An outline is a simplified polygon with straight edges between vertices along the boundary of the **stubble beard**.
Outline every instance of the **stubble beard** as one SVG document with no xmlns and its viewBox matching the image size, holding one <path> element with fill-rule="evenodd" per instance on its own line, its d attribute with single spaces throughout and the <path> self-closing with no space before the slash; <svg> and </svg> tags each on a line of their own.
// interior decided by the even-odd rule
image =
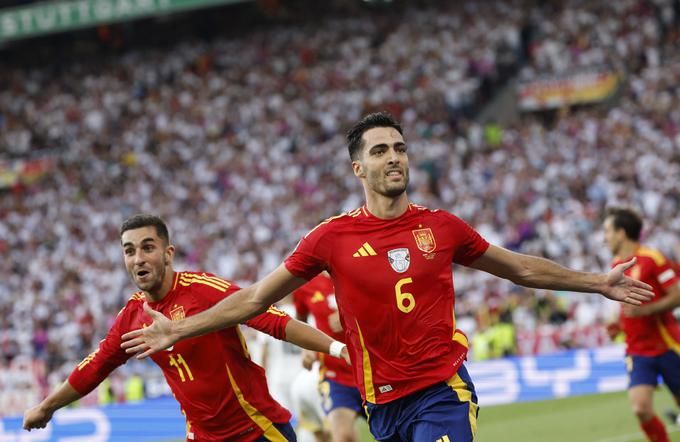
<svg viewBox="0 0 680 442">
<path fill-rule="evenodd" d="M 391 198 L 395 198 L 399 196 L 405 192 L 408 186 L 409 180 L 409 174 L 408 169 L 404 169 L 403 183 L 391 183 L 386 179 L 387 177 L 381 173 L 374 181 L 378 185 L 372 186 L 374 191 L 379 194 Z"/>
<path fill-rule="evenodd" d="M 152 280 L 145 283 L 140 283 L 133 275 L 133 280 L 138 288 L 143 291 L 150 293 L 157 291 L 162 285 L 165 275 L 166 271 L 165 264 L 158 272 L 158 277 Z"/>
</svg>

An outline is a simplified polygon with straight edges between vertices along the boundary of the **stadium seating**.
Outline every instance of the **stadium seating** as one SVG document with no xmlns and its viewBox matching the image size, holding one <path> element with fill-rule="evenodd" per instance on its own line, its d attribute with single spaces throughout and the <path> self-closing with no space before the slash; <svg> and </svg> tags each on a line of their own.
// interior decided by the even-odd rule
<svg viewBox="0 0 680 442">
<path fill-rule="evenodd" d="M 0 187 L 0 310 L 2 365 L 21 355 L 43 360 L 53 383 L 64 378 L 75 362 L 94 348 L 133 289 L 123 269 L 117 229 L 124 218 L 140 211 L 163 215 L 170 225 L 178 269 L 204 269 L 246 285 L 272 270 L 318 220 L 362 205 L 362 196 L 350 169 L 342 131 L 365 112 L 387 109 L 403 121 L 411 152 L 411 200 L 422 205 L 449 209 L 477 228 L 489 241 L 525 252 L 546 256 L 577 269 L 605 270 L 609 259 L 600 237 L 600 214 L 607 203 L 627 203 L 640 208 L 649 222 L 644 241 L 680 258 L 680 112 L 680 59 L 676 56 L 680 32 L 670 1 L 660 2 L 661 15 L 633 0 L 618 2 L 603 26 L 596 14 L 611 2 L 566 1 L 564 9 L 537 8 L 528 12 L 507 2 L 468 3 L 460 9 L 441 6 L 394 16 L 328 19 L 316 25 L 276 26 L 236 38 L 180 42 L 169 48 L 129 50 L 118 56 L 74 63 L 57 72 L 47 68 L 0 67 L 0 172 L 9 173 L 16 164 L 40 157 L 53 161 L 44 176 Z M 549 125 L 540 116 L 526 115 L 518 125 L 503 127 L 495 142 L 485 137 L 484 127 L 470 118 L 486 99 L 485 84 L 498 79 L 498 47 L 512 48 L 524 78 L 604 61 L 628 72 L 628 86 L 615 107 L 565 110 Z M 530 340 L 558 324 L 570 333 L 601 326 L 616 310 L 598 297 L 518 291 L 512 284 L 456 268 L 457 315 L 470 333 L 477 329 L 481 304 L 508 314 L 520 337 Z M 574 344 L 574 339 L 551 338 L 555 347 L 600 345 L 606 338 L 600 336 Z M 534 27 L 525 52 L 520 38 L 530 16 Z M 538 352 L 543 345 L 519 344 L 519 352 Z"/>
</svg>

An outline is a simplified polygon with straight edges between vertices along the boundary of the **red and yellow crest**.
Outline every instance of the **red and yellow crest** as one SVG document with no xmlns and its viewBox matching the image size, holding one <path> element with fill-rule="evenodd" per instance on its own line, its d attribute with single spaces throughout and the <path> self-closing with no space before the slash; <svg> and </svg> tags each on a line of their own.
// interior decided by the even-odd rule
<svg viewBox="0 0 680 442">
<path fill-rule="evenodd" d="M 426 253 L 432 253 L 436 248 L 436 244 L 434 236 L 430 228 L 425 228 L 423 229 L 412 230 L 418 249 Z"/>
<path fill-rule="evenodd" d="M 185 318 L 185 313 L 183 307 L 184 306 L 174 306 L 174 307 L 170 312 L 171 320 L 175 321 L 176 320 L 181 320 Z"/>
</svg>

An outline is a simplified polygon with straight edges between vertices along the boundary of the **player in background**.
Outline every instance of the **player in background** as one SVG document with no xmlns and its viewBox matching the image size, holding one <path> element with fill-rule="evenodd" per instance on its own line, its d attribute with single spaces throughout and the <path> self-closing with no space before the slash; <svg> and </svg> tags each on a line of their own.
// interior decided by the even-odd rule
<svg viewBox="0 0 680 442">
<path fill-rule="evenodd" d="M 443 210 L 433 210 L 410 203 L 406 194 L 409 178 L 407 147 L 400 125 L 385 113 L 367 115 L 349 131 L 348 142 L 352 170 L 363 186 L 367 204 L 357 209 L 326 220 L 307 234 L 286 261 L 262 280 L 222 301 L 207 311 L 180 321 L 169 321 L 165 316 L 154 313 L 153 325 L 124 335 L 124 348 L 142 358 L 171 346 L 179 340 L 231 326 L 265 311 L 267 307 L 325 270 L 331 275 L 353 367 L 355 380 L 365 402 L 371 433 L 380 441 L 411 441 L 458 442 L 473 440 L 477 427 L 477 400 L 473 384 L 464 365 L 468 347 L 466 336 L 455 328 L 452 262 L 472 267 L 532 288 L 600 293 L 610 299 L 638 305 L 654 296 L 648 285 L 624 276 L 624 271 L 635 264 L 635 259 L 617 266 L 606 274 L 573 271 L 546 259 L 517 253 L 489 244 L 473 229 L 459 218 Z"/>
<path fill-rule="evenodd" d="M 328 418 L 330 430 L 333 442 L 355 442 L 359 439 L 355 426 L 355 422 L 358 416 L 363 416 L 362 398 L 356 386 L 351 368 L 344 360 L 322 354 L 318 356 L 320 364 L 320 373 L 319 392 L 321 396 L 321 405 Z M 328 274 L 324 271 L 309 282 L 293 292 L 293 301 L 295 306 L 297 318 L 302 321 L 308 321 L 310 314 L 314 320 L 315 327 L 327 334 L 337 341 L 344 342 L 345 338 L 335 298 L 335 290 Z M 303 365 L 309 369 L 318 354 L 311 352 L 304 352 Z"/>
<path fill-rule="evenodd" d="M 263 369 L 251 361 L 238 325 L 178 343 L 151 357 L 161 369 L 187 420 L 187 440 L 196 441 L 294 441 L 295 435 L 289 423 L 291 414 L 270 397 Z M 160 218 L 149 215 L 136 215 L 125 221 L 121 228 L 121 242 L 125 266 L 133 282 L 141 290 L 134 294 L 117 316 L 105 339 L 101 341 L 99 348 L 83 360 L 61 386 L 38 405 L 25 412 L 23 426 L 27 430 L 45 427 L 55 411 L 86 395 L 107 377 L 112 370 L 126 362 L 132 356 L 120 348 L 122 334 L 151 324 L 149 313 L 156 312 L 164 317 L 179 320 L 205 310 L 239 290 L 234 283 L 207 273 L 173 271 L 174 247 L 170 243 L 167 227 Z M 316 351 L 328 351 L 333 339 L 273 308 L 245 322 L 250 327 Z"/>
<path fill-rule="evenodd" d="M 321 405 L 321 400 L 318 387 L 319 383 L 319 364 L 315 357 L 316 353 L 303 349 L 303 353 L 312 353 L 312 367 L 308 370 L 300 370 L 295 377 L 290 385 L 292 404 L 292 410 L 294 410 L 298 423 L 295 429 L 299 442 L 332 442 L 330 434 L 327 430 L 326 420 Z"/>
<path fill-rule="evenodd" d="M 678 275 L 673 270 L 668 260 L 657 250 L 642 246 L 639 241 L 643 223 L 639 215 L 632 210 L 625 208 L 612 207 L 607 210 L 603 224 L 605 241 L 613 255 L 613 267 L 634 257 L 636 264 L 625 271 L 627 275 L 653 286 L 654 298 L 638 306 L 624 305 L 621 310 L 620 320 L 626 343 L 626 361 L 629 378 L 628 396 L 633 410 L 642 429 L 650 441 L 663 442 L 670 440 L 663 424 L 653 410 L 653 393 L 660 375 L 675 398 L 677 404 L 680 405 L 680 329 L 672 312 L 674 308 L 680 306 L 680 288 Z"/>
</svg>

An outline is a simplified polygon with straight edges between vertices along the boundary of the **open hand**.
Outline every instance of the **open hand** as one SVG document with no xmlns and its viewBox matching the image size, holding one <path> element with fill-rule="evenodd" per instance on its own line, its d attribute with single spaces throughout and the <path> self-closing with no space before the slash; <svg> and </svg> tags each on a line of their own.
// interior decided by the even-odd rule
<svg viewBox="0 0 680 442">
<path fill-rule="evenodd" d="M 161 313 L 154 310 L 145 302 L 143 306 L 146 313 L 154 320 L 150 326 L 129 332 L 122 336 L 122 341 L 121 348 L 125 349 L 126 353 L 137 353 L 136 359 L 143 359 L 157 352 L 172 346 L 178 340 L 173 337 L 172 321 Z"/>
<path fill-rule="evenodd" d="M 632 305 L 638 306 L 654 297 L 651 286 L 647 284 L 624 275 L 624 272 L 636 264 L 636 257 L 626 262 L 618 265 L 608 272 L 606 279 L 606 284 L 602 292 L 604 296 L 610 299 Z"/>
</svg>

